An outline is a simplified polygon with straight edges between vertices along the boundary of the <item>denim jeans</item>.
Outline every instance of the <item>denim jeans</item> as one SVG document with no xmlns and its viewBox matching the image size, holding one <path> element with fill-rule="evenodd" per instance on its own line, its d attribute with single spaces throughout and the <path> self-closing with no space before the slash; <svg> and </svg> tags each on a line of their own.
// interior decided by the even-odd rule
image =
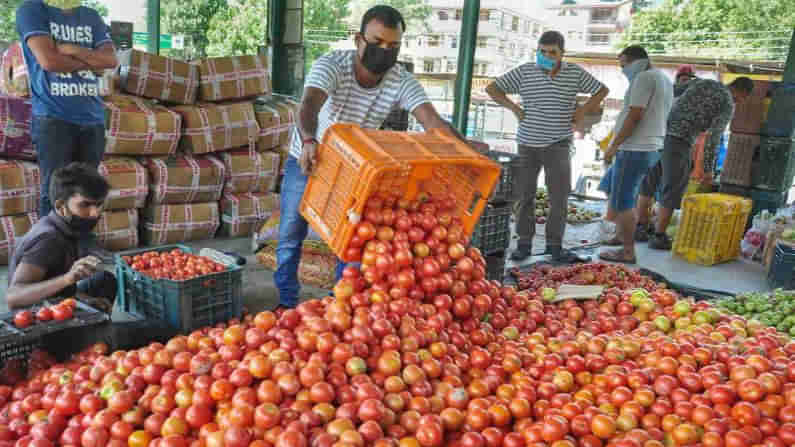
<svg viewBox="0 0 795 447">
<path fill-rule="evenodd" d="M 36 149 L 41 181 L 39 216 L 46 216 L 52 208 L 49 196 L 49 186 L 51 175 L 55 170 L 72 162 L 83 162 L 97 168 L 104 154 L 105 144 L 105 129 L 103 124 L 79 125 L 47 116 L 34 116 L 32 119 L 31 136 Z"/>
<path fill-rule="evenodd" d="M 299 214 L 299 207 L 307 182 L 307 177 L 302 172 L 297 159 L 290 156 L 286 162 L 284 175 L 282 181 L 280 195 L 280 217 L 278 246 L 276 250 L 277 260 L 277 269 L 274 276 L 274 280 L 279 292 L 280 304 L 285 307 L 293 307 L 297 306 L 300 287 L 298 279 L 298 268 L 300 263 L 302 245 L 308 233 L 308 222 Z M 337 280 L 341 277 L 345 264 L 338 260 L 334 275 Z"/>
</svg>

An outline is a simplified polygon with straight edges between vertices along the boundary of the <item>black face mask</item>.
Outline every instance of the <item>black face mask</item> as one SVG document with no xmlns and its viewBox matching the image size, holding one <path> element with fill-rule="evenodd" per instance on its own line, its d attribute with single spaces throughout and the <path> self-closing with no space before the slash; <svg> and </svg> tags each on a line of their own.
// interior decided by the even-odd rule
<svg viewBox="0 0 795 447">
<path fill-rule="evenodd" d="M 396 64 L 399 51 L 398 48 L 385 49 L 380 47 L 379 45 L 370 43 L 365 40 L 366 47 L 365 48 L 364 54 L 361 60 L 364 67 L 373 74 L 380 75 L 384 74 Z"/>
<path fill-rule="evenodd" d="M 75 232 L 76 234 L 81 235 L 90 233 L 96 226 L 98 222 L 99 218 L 92 218 L 90 217 L 86 218 L 82 217 L 69 213 L 68 212 L 69 216 L 64 215 L 64 220 L 71 230 Z"/>
</svg>

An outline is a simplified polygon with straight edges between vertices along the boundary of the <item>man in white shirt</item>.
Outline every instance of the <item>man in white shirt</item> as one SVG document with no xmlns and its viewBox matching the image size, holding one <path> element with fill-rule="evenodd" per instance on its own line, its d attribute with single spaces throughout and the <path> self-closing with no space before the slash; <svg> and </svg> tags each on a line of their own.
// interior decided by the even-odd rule
<svg viewBox="0 0 795 447">
<path fill-rule="evenodd" d="M 622 246 L 621 249 L 603 251 L 598 255 L 601 259 L 614 262 L 635 263 L 634 236 L 637 219 L 634 210 L 640 186 L 647 172 L 660 158 L 666 134 L 666 122 L 673 103 L 673 84 L 663 72 L 653 67 L 644 48 L 637 46 L 629 46 L 620 53 L 619 60 L 622 69 L 630 84 L 625 96 L 623 108 L 617 120 L 613 139 L 605 154 L 606 162 L 613 162 L 599 187 L 609 195 L 608 218 L 617 224 L 617 236 L 612 240 L 606 241 L 605 245 Z"/>
<path fill-rule="evenodd" d="M 305 82 L 304 95 L 299 111 L 298 121 L 292 133 L 290 147 L 280 194 L 280 221 L 277 254 L 277 270 L 274 277 L 280 296 L 280 304 L 285 307 L 296 307 L 300 288 L 297 272 L 301 256 L 301 246 L 308 233 L 308 223 L 299 213 L 299 206 L 307 181 L 315 165 L 317 145 L 332 124 L 344 122 L 357 124 L 365 128 L 379 129 L 393 108 L 408 110 L 425 129 L 446 129 L 463 139 L 438 113 L 428 98 L 423 88 L 412 74 L 396 63 L 406 25 L 400 13 L 392 7 L 380 5 L 369 9 L 363 17 L 360 30 L 355 37 L 356 49 L 332 51 L 315 62 Z M 343 264 L 337 263 L 337 279 L 341 273 Z M 476 148 L 483 151 L 485 144 Z"/>
</svg>

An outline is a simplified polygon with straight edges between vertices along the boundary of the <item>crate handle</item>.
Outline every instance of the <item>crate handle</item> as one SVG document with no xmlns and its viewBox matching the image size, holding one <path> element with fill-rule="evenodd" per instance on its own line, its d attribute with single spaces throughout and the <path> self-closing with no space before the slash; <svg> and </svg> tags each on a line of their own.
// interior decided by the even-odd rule
<svg viewBox="0 0 795 447">
<path fill-rule="evenodd" d="M 483 199 L 483 197 L 480 192 L 481 191 L 475 191 L 471 202 L 467 212 L 471 215 L 474 211 L 477 206 L 479 201 Z"/>
<path fill-rule="evenodd" d="M 354 210 L 356 209 L 352 207 L 352 208 L 348 210 L 347 215 L 348 221 L 354 224 L 358 224 L 361 220 L 361 215 Z"/>
</svg>

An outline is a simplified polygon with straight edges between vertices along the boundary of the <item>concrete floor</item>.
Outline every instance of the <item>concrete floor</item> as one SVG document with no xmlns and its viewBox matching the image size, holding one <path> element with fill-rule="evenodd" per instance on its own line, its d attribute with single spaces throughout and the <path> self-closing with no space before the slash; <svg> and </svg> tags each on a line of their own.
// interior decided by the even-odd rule
<svg viewBox="0 0 795 447">
<path fill-rule="evenodd" d="M 273 272 L 265 269 L 257 260 L 251 249 L 251 238 L 235 238 L 231 239 L 218 238 L 210 240 L 185 243 L 195 251 L 205 247 L 235 252 L 247 258 L 243 273 L 243 284 L 244 306 L 251 312 L 258 312 L 262 310 L 275 308 L 278 304 L 278 293 L 273 281 Z M 1 266 L 0 271 L 0 313 L 8 310 L 5 298 L 8 271 L 7 266 Z M 311 287 L 302 287 L 301 300 L 328 295 L 328 291 Z"/>
</svg>

